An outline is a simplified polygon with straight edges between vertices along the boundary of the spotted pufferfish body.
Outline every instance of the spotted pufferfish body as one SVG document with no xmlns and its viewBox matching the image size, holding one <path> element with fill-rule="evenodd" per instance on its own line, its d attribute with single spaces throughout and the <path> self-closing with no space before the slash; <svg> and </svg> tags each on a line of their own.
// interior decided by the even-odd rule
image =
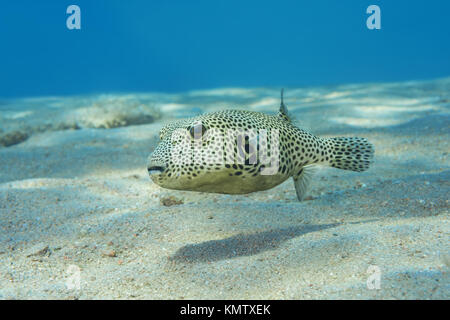
<svg viewBox="0 0 450 320">
<path fill-rule="evenodd" d="M 160 134 L 161 141 L 148 160 L 148 169 L 151 179 L 159 186 L 170 189 L 229 194 L 243 194 L 270 189 L 293 177 L 297 195 L 300 201 L 304 199 L 316 165 L 323 165 L 351 171 L 366 171 L 373 160 L 374 148 L 365 138 L 351 137 L 321 138 L 297 127 L 292 123 L 282 98 L 278 115 L 268 115 L 263 113 L 243 110 L 229 110 L 210 113 L 199 116 L 170 123 L 161 129 Z"/>
</svg>

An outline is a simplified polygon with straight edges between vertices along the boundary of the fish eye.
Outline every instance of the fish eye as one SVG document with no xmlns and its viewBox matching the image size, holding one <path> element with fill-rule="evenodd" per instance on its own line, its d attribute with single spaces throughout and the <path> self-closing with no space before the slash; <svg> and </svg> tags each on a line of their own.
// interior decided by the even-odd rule
<svg viewBox="0 0 450 320">
<path fill-rule="evenodd" d="M 198 123 L 188 127 L 188 132 L 189 130 L 190 136 L 194 139 L 198 139 L 202 137 L 205 133 L 207 130 L 207 129 L 202 123 Z"/>
</svg>

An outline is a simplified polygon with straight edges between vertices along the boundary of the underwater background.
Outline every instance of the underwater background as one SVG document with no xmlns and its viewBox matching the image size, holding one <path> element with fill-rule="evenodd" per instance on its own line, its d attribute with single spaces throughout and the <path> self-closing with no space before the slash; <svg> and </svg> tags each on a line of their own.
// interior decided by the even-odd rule
<svg viewBox="0 0 450 320">
<path fill-rule="evenodd" d="M 35 1 L 16 0 L 0 3 L 0 299 L 450 299 L 450 233 L 449 214 L 450 174 L 450 49 L 448 15 L 450 11 L 449 1 L 323 1 L 121 1 L 117 0 Z M 161 189 L 148 178 L 147 158 L 160 142 L 159 131 L 167 122 L 223 109 L 249 110 L 271 114 L 278 113 L 281 88 L 285 88 L 284 100 L 296 125 L 320 137 L 366 137 L 375 147 L 374 163 L 369 170 L 361 173 L 322 167 L 315 175 L 307 201 L 298 202 L 292 179 L 270 190 L 243 195 L 214 194 Z M 67 9 L 73 3 L 81 8 L 81 30 L 67 28 Z M 377 4 L 381 11 L 381 29 L 367 29 L 368 6 Z"/>
<path fill-rule="evenodd" d="M 353 0 L 343 2 L 326 0 L 308 1 L 177 1 L 113 0 L 41 1 L 20 0 L 2 2 L 0 9 L 1 70 L 0 85 L 0 97 L 8 97 L 114 92 L 146 91 L 173 92 L 221 87 L 254 87 L 267 86 L 284 87 L 332 84 L 430 79 L 448 76 L 450 72 L 450 50 L 448 16 L 450 5 L 448 1 L 430 0 L 365 1 Z M 69 30 L 66 26 L 66 8 L 73 3 L 81 8 L 81 30 Z M 367 7 L 374 4 L 381 8 L 381 30 L 369 30 L 366 25 Z"/>
</svg>

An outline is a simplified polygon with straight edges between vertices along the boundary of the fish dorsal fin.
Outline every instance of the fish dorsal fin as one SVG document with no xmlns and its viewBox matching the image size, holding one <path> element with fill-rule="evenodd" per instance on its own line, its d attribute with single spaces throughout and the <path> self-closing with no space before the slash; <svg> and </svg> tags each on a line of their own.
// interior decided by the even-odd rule
<svg viewBox="0 0 450 320">
<path fill-rule="evenodd" d="M 281 92 L 281 102 L 278 115 L 284 120 L 288 122 L 291 122 L 291 118 L 290 117 L 286 106 L 283 99 L 284 89 L 282 89 Z"/>
</svg>

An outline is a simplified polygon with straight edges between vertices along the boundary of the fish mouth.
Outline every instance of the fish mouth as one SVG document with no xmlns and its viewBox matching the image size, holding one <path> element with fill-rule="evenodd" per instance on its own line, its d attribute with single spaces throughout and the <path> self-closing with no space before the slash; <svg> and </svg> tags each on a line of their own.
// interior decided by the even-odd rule
<svg viewBox="0 0 450 320">
<path fill-rule="evenodd" d="M 166 168 L 164 166 L 156 165 L 154 166 L 150 166 L 148 167 L 148 171 L 149 175 L 159 174 L 163 172 Z"/>
</svg>

